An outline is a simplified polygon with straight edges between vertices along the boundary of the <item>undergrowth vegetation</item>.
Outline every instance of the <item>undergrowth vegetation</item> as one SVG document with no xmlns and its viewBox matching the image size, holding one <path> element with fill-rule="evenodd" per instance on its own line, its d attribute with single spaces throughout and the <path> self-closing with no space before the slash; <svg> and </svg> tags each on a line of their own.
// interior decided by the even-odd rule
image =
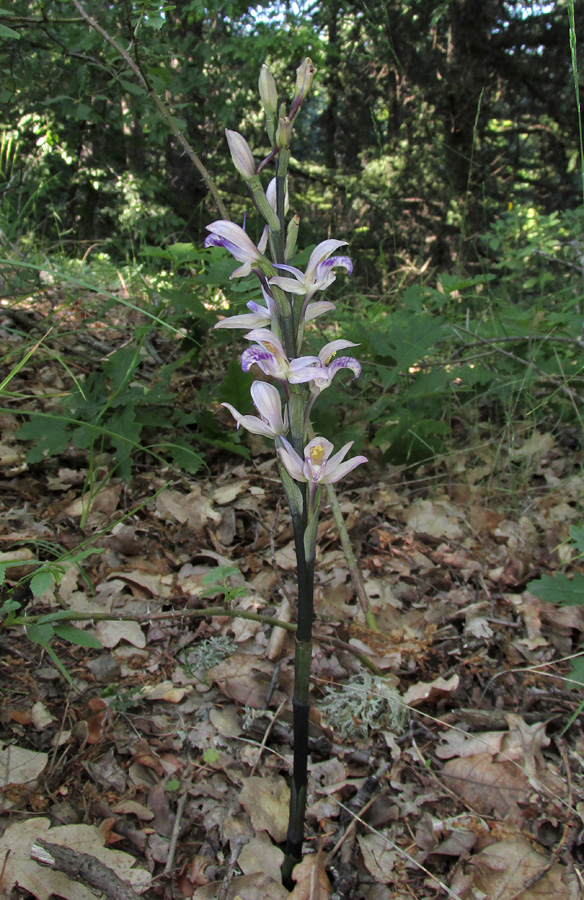
<svg viewBox="0 0 584 900">
<path fill-rule="evenodd" d="M 355 335 L 363 362 L 363 376 L 347 390 L 333 384 L 328 391 L 328 403 L 314 414 L 317 431 L 334 427 L 342 440 L 355 440 L 358 450 L 375 448 L 378 461 L 413 469 L 457 446 L 476 452 L 487 443 L 509 451 L 536 430 L 551 430 L 572 446 L 580 446 L 583 381 L 582 350 L 584 271 L 584 216 L 581 211 L 543 215 L 528 207 L 507 212 L 479 239 L 480 271 L 456 274 L 428 271 L 385 293 L 362 281 L 357 291 L 337 297 L 337 320 L 320 335 L 314 326 L 307 336 L 307 353 L 324 337 L 332 340 L 339 329 Z M 9 367 L 2 389 L 5 406 L 23 417 L 17 439 L 28 443 L 27 462 L 36 464 L 74 448 L 89 456 L 96 479 L 102 452 L 113 454 L 107 477 L 130 478 L 133 465 L 145 452 L 193 474 L 204 462 L 205 448 L 213 447 L 246 456 L 249 452 L 240 434 L 232 435 L 213 411 L 224 400 L 248 413 L 250 376 L 243 375 L 236 363 L 214 371 L 211 357 L 218 340 L 237 348 L 239 339 L 224 331 L 209 342 L 209 331 L 219 316 L 245 311 L 246 301 L 259 298 L 249 278 L 225 288 L 225 277 L 236 265 L 218 248 L 203 249 L 185 243 L 144 250 L 139 262 L 120 271 L 104 257 L 78 264 L 54 253 L 22 269 L 14 253 L 3 268 L 5 305 L 13 328 L 21 331 L 22 343 L 8 351 L 4 361 Z M 10 374 L 27 366 L 41 367 L 51 359 L 60 361 L 61 377 L 39 404 L 10 393 Z M 91 366 L 66 351 L 79 330 L 96 358 Z M 104 322 L 120 331 L 118 346 L 104 346 L 98 338 Z M 43 326 L 27 333 L 27 317 L 41 311 Z M 295 261 L 302 265 L 311 248 Z M 128 341 L 128 318 L 133 332 Z"/>
</svg>

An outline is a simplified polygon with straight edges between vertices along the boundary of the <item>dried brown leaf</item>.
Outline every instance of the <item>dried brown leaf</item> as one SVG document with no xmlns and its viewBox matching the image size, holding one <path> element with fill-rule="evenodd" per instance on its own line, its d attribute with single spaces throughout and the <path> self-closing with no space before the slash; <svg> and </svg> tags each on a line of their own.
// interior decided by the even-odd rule
<svg viewBox="0 0 584 900">
<path fill-rule="evenodd" d="M 457 689 L 460 681 L 458 674 L 454 674 L 449 679 L 439 678 L 430 683 L 420 682 L 410 687 L 404 696 L 405 704 L 412 705 L 428 700 L 433 701 L 446 694 L 451 693 Z"/>
<path fill-rule="evenodd" d="M 397 852 L 388 843 L 381 834 L 373 833 L 363 835 L 358 835 L 359 846 L 363 855 L 365 865 L 376 881 L 383 883 L 390 883 L 393 879 L 394 867 L 398 856 Z"/>
<path fill-rule="evenodd" d="M 284 888 L 280 882 L 275 880 L 268 875 L 257 873 L 234 878 L 230 886 L 225 900 L 290 900 L 291 894 Z M 215 881 L 197 889 L 193 895 L 193 900 L 215 900 L 222 885 L 221 881 Z"/>
<path fill-rule="evenodd" d="M 38 752 L 19 747 L 15 745 L 6 746 L 0 742 L 0 787 L 12 784 L 24 784 L 32 782 L 42 773 L 48 763 L 48 753 Z"/>
<path fill-rule="evenodd" d="M 538 875 L 543 871 L 548 863 L 548 857 L 537 852 L 525 838 L 518 834 L 509 834 L 505 839 L 491 845 L 470 859 L 462 877 L 470 884 L 470 890 L 463 895 L 470 900 L 487 897 L 499 900 L 565 900 L 577 900 L 579 893 L 577 878 L 558 862 L 538 880 Z M 457 885 L 453 883 L 453 888 L 457 891 Z"/>
<path fill-rule="evenodd" d="M 495 812 L 505 818 L 518 802 L 528 796 L 529 784 L 527 777 L 515 763 L 507 761 L 494 762 L 491 753 L 487 752 L 449 760 L 445 765 L 442 772 L 442 780 L 447 787 L 464 799 L 471 808 L 480 814 Z"/>
<path fill-rule="evenodd" d="M 284 778 L 279 777 L 271 779 L 263 777 L 253 776 L 244 780 L 239 800 L 249 816 L 255 829 L 259 831 L 268 831 L 276 843 L 282 843 L 286 836 L 290 795 L 290 790 Z"/>
<path fill-rule="evenodd" d="M 320 853 L 306 856 L 293 870 L 292 877 L 296 882 L 296 886 L 289 895 L 290 900 L 329 900 L 331 893 L 331 886 L 323 864 L 322 855 Z"/>
</svg>

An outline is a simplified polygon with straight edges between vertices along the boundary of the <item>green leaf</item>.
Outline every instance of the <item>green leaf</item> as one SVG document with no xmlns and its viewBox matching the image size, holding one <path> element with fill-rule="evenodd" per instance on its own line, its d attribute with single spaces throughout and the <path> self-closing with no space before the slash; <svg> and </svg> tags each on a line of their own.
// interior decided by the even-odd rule
<svg viewBox="0 0 584 900">
<path fill-rule="evenodd" d="M 37 623 L 27 626 L 26 630 L 27 636 L 30 640 L 46 648 L 48 645 L 54 634 L 53 626 L 49 624 Z"/>
<path fill-rule="evenodd" d="M 573 684 L 568 681 L 567 687 L 574 689 L 579 689 L 581 685 L 584 685 L 584 653 L 572 659 L 572 667 L 569 676 L 571 682 L 577 682 L 577 684 Z"/>
<path fill-rule="evenodd" d="M 53 626 L 54 633 L 59 637 L 70 642 L 78 646 L 94 649 L 103 649 L 102 643 L 91 633 L 83 631 L 69 623 L 61 623 Z"/>
<path fill-rule="evenodd" d="M 54 630 L 52 625 L 39 623 L 30 625 L 26 629 L 27 637 L 32 641 L 42 646 L 45 651 L 56 667 L 73 688 L 75 686 L 69 674 L 54 650 L 50 645 L 50 641 L 54 635 Z"/>
<path fill-rule="evenodd" d="M 50 645 L 46 645 L 44 648 L 47 654 L 53 662 L 56 667 L 73 688 L 75 688 L 73 681 L 65 667 L 61 662 L 59 658 L 54 650 Z"/>
<path fill-rule="evenodd" d="M 228 577 L 241 574 L 239 568 L 235 566 L 222 565 L 217 567 L 202 577 L 201 584 L 207 585 L 221 583 Z"/>
<path fill-rule="evenodd" d="M 139 85 L 124 78 L 120 78 L 119 81 L 120 85 L 129 93 L 134 95 L 145 94 L 144 89 Z"/>
<path fill-rule="evenodd" d="M 0 37 L 20 39 L 21 36 L 20 33 L 9 27 L 4 25 L 0 24 Z"/>
<path fill-rule="evenodd" d="M 175 438 L 173 443 L 168 445 L 168 449 L 174 462 L 181 468 L 190 474 L 195 474 L 204 464 L 204 459 L 200 454 L 194 451 L 187 441 L 181 438 Z"/>
<path fill-rule="evenodd" d="M 44 461 L 48 457 L 58 455 L 64 452 L 69 443 L 68 424 L 66 420 L 62 420 L 57 417 L 48 421 L 43 417 L 33 415 L 28 421 L 24 423 L 16 433 L 17 439 L 25 441 L 30 440 L 34 441 L 34 445 L 28 453 L 26 458 L 29 463 L 36 463 Z"/>
<path fill-rule="evenodd" d="M 48 569 L 42 569 L 33 576 L 30 582 L 30 588 L 35 598 L 53 588 L 55 580 L 53 572 Z"/>
<path fill-rule="evenodd" d="M 576 573 L 571 580 L 564 573 L 559 573 L 552 577 L 545 575 L 538 579 L 527 583 L 527 590 L 545 602 L 569 606 L 584 605 L 584 574 Z"/>
<path fill-rule="evenodd" d="M 237 359 L 232 359 L 228 365 L 219 390 L 217 394 L 217 400 L 220 402 L 229 402 L 244 415 L 252 409 L 252 403 L 250 397 L 250 390 L 253 380 L 253 376 L 242 372 L 238 352 Z"/>
<path fill-rule="evenodd" d="M 107 376 L 111 380 L 113 388 L 118 388 L 126 381 L 130 379 L 140 362 L 140 358 L 135 346 L 129 346 L 120 349 L 114 353 L 106 360 L 102 361 L 102 367 Z"/>
<path fill-rule="evenodd" d="M 584 527 L 570 526 L 569 530 L 570 538 L 573 543 L 579 554 L 584 555 Z"/>
<path fill-rule="evenodd" d="M 214 764 L 218 762 L 220 758 L 220 753 L 214 748 L 209 748 L 204 751 L 203 755 L 203 759 L 205 763 L 210 764 Z"/>
</svg>

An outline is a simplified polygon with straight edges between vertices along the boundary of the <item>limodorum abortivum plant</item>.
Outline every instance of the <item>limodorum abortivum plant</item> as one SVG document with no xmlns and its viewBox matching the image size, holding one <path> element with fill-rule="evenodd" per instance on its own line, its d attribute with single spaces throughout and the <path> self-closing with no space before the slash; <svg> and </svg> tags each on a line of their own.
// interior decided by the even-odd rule
<svg viewBox="0 0 584 900">
<path fill-rule="evenodd" d="M 288 212 L 288 172 L 293 126 L 314 79 L 313 63 L 307 57 L 298 68 L 293 98 L 288 112 L 285 103 L 279 104 L 275 81 L 267 65 L 261 66 L 259 89 L 271 151 L 258 165 L 244 136 L 230 129 L 225 132 L 233 164 L 246 183 L 255 207 L 266 223 L 257 246 L 241 226 L 225 219 L 210 223 L 205 246 L 225 247 L 240 264 L 229 277 L 257 276 L 264 303 L 249 301 L 248 312 L 220 320 L 215 328 L 243 329 L 249 345 L 241 355 L 242 370 L 262 373 L 251 385 L 251 397 L 258 415 L 242 415 L 230 403 L 224 403 L 240 427 L 273 440 L 281 479 L 291 514 L 295 543 L 298 587 L 293 706 L 294 755 L 288 832 L 282 873 L 284 885 L 292 887 L 292 868 L 301 860 L 307 792 L 309 693 L 312 647 L 313 599 L 317 528 L 322 485 L 334 484 L 367 459 L 361 455 L 346 460 L 352 441 L 337 450 L 327 436 L 311 436 L 310 416 L 313 405 L 340 370 L 348 370 L 355 379 L 362 369 L 354 357 L 336 354 L 357 345 L 342 337 L 325 344 L 317 355 L 301 355 L 306 325 L 322 315 L 335 313 L 335 303 L 321 298 L 324 291 L 335 281 L 339 268 L 352 273 L 352 261 L 341 252 L 348 242 L 329 237 L 314 248 L 304 271 L 289 263 L 295 254 L 300 218 Z M 264 173 L 276 170 L 270 180 Z"/>
</svg>

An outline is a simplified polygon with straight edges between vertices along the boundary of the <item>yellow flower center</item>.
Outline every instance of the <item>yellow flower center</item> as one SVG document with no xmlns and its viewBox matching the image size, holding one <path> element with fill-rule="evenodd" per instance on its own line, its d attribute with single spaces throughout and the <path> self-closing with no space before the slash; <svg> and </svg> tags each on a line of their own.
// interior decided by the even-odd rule
<svg viewBox="0 0 584 900">
<path fill-rule="evenodd" d="M 322 463 L 325 453 L 325 448 L 321 445 L 316 445 L 310 449 L 310 459 L 314 464 L 319 465 Z"/>
</svg>

